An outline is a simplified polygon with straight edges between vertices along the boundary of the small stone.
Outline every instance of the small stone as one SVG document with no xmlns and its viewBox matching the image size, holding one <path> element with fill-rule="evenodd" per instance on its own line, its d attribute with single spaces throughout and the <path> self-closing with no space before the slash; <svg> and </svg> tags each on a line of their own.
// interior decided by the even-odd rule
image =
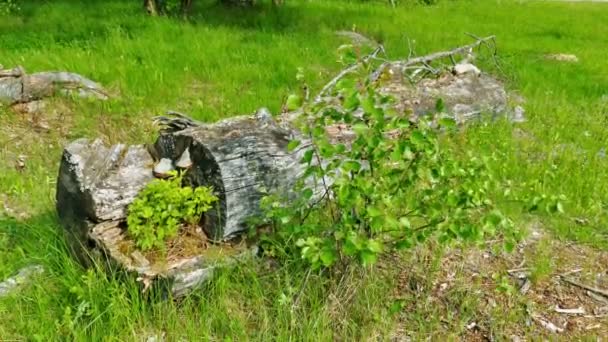
<svg viewBox="0 0 608 342">
<path fill-rule="evenodd" d="M 558 53 L 556 54 L 550 54 L 546 56 L 549 59 L 562 62 L 568 62 L 575 63 L 579 61 L 577 56 L 573 54 L 570 54 Z"/>
<path fill-rule="evenodd" d="M 19 171 L 23 171 L 24 170 L 26 166 L 25 164 L 26 156 L 24 155 L 19 155 L 17 159 L 16 165 L 16 169 Z"/>
<path fill-rule="evenodd" d="M 165 341 L 165 333 L 163 332 L 159 333 L 161 334 L 152 335 L 147 337 L 146 342 L 161 342 Z"/>
<path fill-rule="evenodd" d="M 517 105 L 514 109 L 513 115 L 511 119 L 512 122 L 518 123 L 525 122 L 525 109 L 521 106 Z"/>
<path fill-rule="evenodd" d="M 28 282 L 34 276 L 40 274 L 44 272 L 44 268 L 40 265 L 31 265 L 23 268 L 18 272 L 18 274 L 0 283 L 0 297 L 7 295 L 18 287 Z"/>
<path fill-rule="evenodd" d="M 169 172 L 175 170 L 173 163 L 170 159 L 166 158 L 162 158 L 155 166 L 153 170 L 153 173 L 155 177 L 160 178 L 168 178 L 169 176 Z"/>
<path fill-rule="evenodd" d="M 257 110 L 255 115 L 257 119 L 264 122 L 265 121 L 273 120 L 271 119 L 273 118 L 271 113 L 267 108 L 263 107 Z"/>
<path fill-rule="evenodd" d="M 460 75 L 468 73 L 471 73 L 476 75 L 480 75 L 481 73 L 480 69 L 478 68 L 474 65 L 470 63 L 460 63 L 462 64 L 458 64 L 453 67 L 453 71 L 456 75 Z"/>
<path fill-rule="evenodd" d="M 180 169 L 188 169 L 192 167 L 192 162 L 190 157 L 190 153 L 188 148 L 186 148 L 180 157 L 180 158 L 176 163 L 176 167 Z"/>
</svg>

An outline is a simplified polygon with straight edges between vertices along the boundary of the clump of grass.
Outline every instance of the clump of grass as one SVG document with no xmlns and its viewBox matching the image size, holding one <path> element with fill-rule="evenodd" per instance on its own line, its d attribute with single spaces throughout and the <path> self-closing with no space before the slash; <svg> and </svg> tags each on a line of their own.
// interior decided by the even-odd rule
<svg viewBox="0 0 608 342">
<path fill-rule="evenodd" d="M 318 1 L 306 2 L 290 1 L 278 10 L 264 5 L 251 10 L 219 8 L 210 1 L 199 1 L 189 21 L 144 16 L 138 1 L 88 1 L 63 0 L 50 2 L 24 1 L 18 14 L 0 19 L 1 63 L 6 67 L 22 64 L 28 71 L 70 70 L 102 82 L 116 97 L 104 103 L 54 102 L 44 116 L 52 130 L 35 133 L 27 117 L 0 107 L 0 213 L 0 277 L 6 277 L 28 263 L 43 263 L 48 270 L 43 279 L 10 297 L 0 299 L 0 336 L 5 339 L 76 340 L 104 339 L 133 340 L 164 331 L 168 339 L 281 339 L 327 340 L 336 337 L 356 340 L 390 331 L 386 300 L 388 282 L 359 269 L 339 284 L 313 274 L 305 283 L 306 271 L 289 264 L 276 267 L 248 264 L 219 273 L 217 279 L 183 302 L 163 301 L 159 294 L 142 295 L 135 281 L 123 275 L 84 270 L 70 258 L 54 213 L 54 191 L 62 144 L 75 138 L 101 136 L 113 141 L 142 143 L 154 134 L 148 118 L 169 108 L 189 113 L 199 120 L 210 121 L 266 106 L 278 113 L 287 94 L 298 87 L 295 75 L 299 67 L 306 67 L 311 89 L 317 89 L 339 68 L 334 49 L 345 41 L 333 31 L 354 29 L 383 43 L 392 57 L 408 55 L 407 37 L 415 41 L 418 54 L 444 49 L 469 41 L 464 33 L 497 34 L 505 81 L 510 89 L 516 89 L 526 98 L 527 122 L 517 127 L 502 121 L 471 126 L 450 142 L 459 150 L 500 153 L 500 161 L 493 165 L 495 176 L 511 179 L 517 191 L 526 192 L 522 184 L 535 180 L 542 192 L 566 194 L 565 213 L 554 217 L 539 215 L 539 219 L 560 237 L 608 248 L 608 160 L 597 153 L 608 146 L 605 130 L 606 102 L 602 99 L 608 86 L 603 45 L 608 28 L 602 20 L 608 10 L 602 4 L 488 1 L 484 2 L 445 1 L 431 7 L 404 5 L 394 9 L 379 2 Z M 416 303 L 406 320 L 413 336 L 430 335 L 443 324 L 433 315 L 440 309 L 411 295 L 411 301 Z M 494 308 L 498 328 L 523 323 L 519 314 Z M 522 223 L 529 219 L 528 213 L 518 212 L 501 193 L 493 194 L 503 209 L 513 208 L 510 215 Z M 561 63 L 544 59 L 545 53 L 575 53 L 580 63 Z M 455 289 L 453 305 L 465 305 L 465 317 L 477 304 Z M 19 155 L 27 156 L 25 169 L 17 170 L 14 165 Z M 300 292 L 299 306 L 292 305 Z"/>
</svg>

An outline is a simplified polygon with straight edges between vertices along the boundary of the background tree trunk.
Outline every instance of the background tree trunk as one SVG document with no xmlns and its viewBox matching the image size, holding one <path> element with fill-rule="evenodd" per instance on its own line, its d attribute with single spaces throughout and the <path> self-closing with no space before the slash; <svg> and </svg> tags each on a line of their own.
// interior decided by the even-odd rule
<svg viewBox="0 0 608 342">
<path fill-rule="evenodd" d="M 157 16 L 159 14 L 159 10 L 157 7 L 157 5 L 156 0 L 144 0 L 144 8 L 147 12 L 149 14 L 153 16 Z"/>
</svg>

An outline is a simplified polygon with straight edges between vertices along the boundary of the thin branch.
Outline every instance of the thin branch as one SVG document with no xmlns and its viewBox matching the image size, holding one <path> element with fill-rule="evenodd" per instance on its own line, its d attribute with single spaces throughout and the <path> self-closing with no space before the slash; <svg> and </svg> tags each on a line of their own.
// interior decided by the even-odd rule
<svg viewBox="0 0 608 342">
<path fill-rule="evenodd" d="M 409 58 L 404 61 L 398 61 L 390 63 L 383 63 L 378 69 L 372 73 L 371 80 L 373 81 L 377 80 L 384 70 L 390 65 L 396 66 L 404 70 L 408 67 L 419 64 L 426 65 L 435 60 L 450 57 L 456 55 L 465 53 L 483 44 L 486 44 L 491 41 L 495 42 L 495 35 L 477 39 L 476 41 L 470 44 L 458 47 L 448 51 L 442 51 L 414 58 Z"/>
<path fill-rule="evenodd" d="M 567 283 L 578 287 L 606 297 L 608 297 L 608 291 L 594 287 L 584 284 L 581 283 L 569 278 L 563 276 L 559 276 L 563 281 Z"/>
<path fill-rule="evenodd" d="M 325 85 L 315 99 L 315 102 L 320 102 L 321 100 L 342 78 L 358 69 L 362 65 L 368 63 L 371 59 L 376 58 L 379 53 L 385 53 L 383 45 L 379 45 L 373 52 L 357 62 L 344 69 L 329 82 Z"/>
</svg>

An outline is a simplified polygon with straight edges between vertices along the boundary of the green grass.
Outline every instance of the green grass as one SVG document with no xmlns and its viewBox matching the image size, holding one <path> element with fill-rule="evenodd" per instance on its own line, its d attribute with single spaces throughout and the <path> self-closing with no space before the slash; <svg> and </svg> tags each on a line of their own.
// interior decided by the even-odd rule
<svg viewBox="0 0 608 342">
<path fill-rule="evenodd" d="M 25 116 L 0 109 L 0 204 L 14 210 L 19 219 L 0 213 L 0 280 L 27 264 L 42 263 L 50 270 L 31 286 L 12 297 L 0 300 L 0 339 L 137 340 L 148 333 L 166 331 L 170 341 L 181 337 L 217 339 L 300 340 L 360 339 L 387 333 L 393 323 L 387 312 L 389 281 L 371 276 L 349 282 L 350 289 L 317 275 L 305 282 L 305 272 L 294 265 L 286 265 L 273 272 L 260 265 L 246 264 L 224 273 L 192 297 L 180 302 L 154 300 L 140 295 L 134 283 L 123 275 L 83 270 L 67 254 L 54 212 L 54 191 L 62 145 L 78 137 L 102 137 L 108 141 L 140 142 L 153 139 L 155 133 L 149 123 L 151 117 L 172 108 L 206 121 L 252 112 L 263 105 L 278 113 L 286 96 L 299 87 L 294 75 L 302 66 L 313 89 L 317 89 L 339 69 L 335 49 L 346 41 L 333 33 L 337 30 L 355 29 L 382 42 L 393 59 L 408 55 L 407 38 L 415 40 L 417 54 L 441 50 L 471 41 L 465 34 L 496 35 L 504 73 L 498 73 L 510 89 L 525 97 L 528 122 L 517 126 L 502 122 L 474 125 L 453 140 L 454 149 L 482 154 L 496 152 L 502 157 L 494 167 L 497 176 L 511 179 L 517 185 L 537 180 L 536 191 L 567 195 L 566 214 L 539 217 L 557 236 L 602 248 L 608 247 L 608 159 L 595 156 L 608 145 L 608 71 L 604 65 L 608 57 L 608 8 L 606 4 L 491 1 L 447 1 L 435 6 L 401 5 L 394 9 L 382 2 L 346 1 L 290 1 L 278 10 L 264 4 L 254 9 L 226 9 L 202 0 L 189 22 L 168 18 L 149 18 L 142 14 L 139 1 L 25 1 L 19 15 L 0 18 L 0 62 L 6 67 L 22 64 L 28 71 L 63 70 L 78 72 L 104 84 L 116 98 L 105 103 L 55 100 L 47 117 L 51 132 L 35 132 Z M 411 329 L 423 335 L 431 332 L 427 314 L 435 311 L 424 309 L 411 313 Z M 544 59 L 546 53 L 575 53 L 580 63 L 561 63 Z M 519 210 L 510 210 L 517 223 L 524 225 L 529 216 Z M 14 166 L 19 155 L 27 155 L 25 171 L 17 171 Z M 290 305 L 304 286 L 298 308 Z M 539 276 L 545 276 L 545 264 L 537 264 Z M 474 299 L 462 305 L 474 306 Z"/>
</svg>

